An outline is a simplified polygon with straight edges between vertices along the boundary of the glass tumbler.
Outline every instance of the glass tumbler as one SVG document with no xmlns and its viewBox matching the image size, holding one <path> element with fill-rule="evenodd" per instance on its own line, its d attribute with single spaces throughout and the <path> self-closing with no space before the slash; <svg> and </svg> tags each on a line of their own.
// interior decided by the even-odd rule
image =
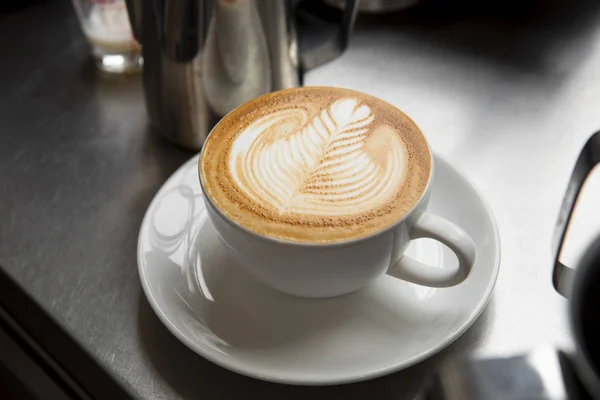
<svg viewBox="0 0 600 400">
<path fill-rule="evenodd" d="M 120 74 L 140 71 L 143 61 L 141 55 L 141 47 L 133 35 L 124 0 L 72 0 L 80 22 L 82 29 L 92 48 L 92 53 L 95 59 L 97 67 L 101 70 L 110 73 Z"/>
</svg>

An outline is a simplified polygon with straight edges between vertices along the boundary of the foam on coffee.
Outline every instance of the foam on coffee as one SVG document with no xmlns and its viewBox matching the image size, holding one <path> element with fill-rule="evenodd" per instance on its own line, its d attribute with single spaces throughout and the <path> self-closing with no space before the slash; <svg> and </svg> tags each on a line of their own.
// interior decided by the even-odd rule
<svg viewBox="0 0 600 400">
<path fill-rule="evenodd" d="M 431 163 L 428 145 L 418 128 L 404 113 L 386 102 L 364 94 L 340 88 L 307 87 L 268 94 L 239 107 L 228 115 L 216 126 L 204 145 L 200 166 L 201 179 L 211 201 L 227 216 L 244 227 L 264 236 L 292 241 L 318 243 L 343 241 L 370 235 L 391 225 L 407 213 L 420 198 L 429 180 Z"/>
</svg>

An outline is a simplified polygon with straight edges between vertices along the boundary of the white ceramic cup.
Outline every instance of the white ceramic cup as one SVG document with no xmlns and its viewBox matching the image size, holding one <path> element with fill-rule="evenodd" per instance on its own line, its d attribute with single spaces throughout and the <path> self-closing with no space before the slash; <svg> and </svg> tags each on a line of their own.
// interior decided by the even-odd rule
<svg viewBox="0 0 600 400">
<path fill-rule="evenodd" d="M 430 195 L 433 172 L 433 156 L 431 156 L 432 164 L 428 184 L 420 199 L 408 213 L 391 226 L 365 237 L 334 243 L 297 243 L 260 235 L 241 226 L 226 216 L 210 199 L 200 179 L 209 218 L 218 236 L 229 249 L 236 260 L 261 282 L 280 291 L 293 295 L 312 298 L 332 297 L 352 292 L 365 286 L 384 273 L 394 277 L 421 285 L 433 287 L 445 287 L 457 285 L 467 278 L 475 263 L 476 257 L 476 247 L 470 236 L 458 226 L 440 217 L 427 213 L 426 209 Z M 458 257 L 458 267 L 454 269 L 437 268 L 423 264 L 403 254 L 410 241 L 419 238 L 432 238 L 448 246 Z"/>
</svg>

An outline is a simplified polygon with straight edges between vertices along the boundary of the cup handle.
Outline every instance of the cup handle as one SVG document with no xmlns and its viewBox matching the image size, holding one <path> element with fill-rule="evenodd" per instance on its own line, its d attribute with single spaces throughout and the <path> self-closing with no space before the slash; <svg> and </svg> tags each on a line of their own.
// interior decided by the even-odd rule
<svg viewBox="0 0 600 400">
<path fill-rule="evenodd" d="M 476 261 L 476 247 L 471 237 L 460 227 L 438 216 L 427 214 L 423 214 L 410 232 L 411 240 L 422 238 L 430 238 L 438 241 L 449 247 L 456 255 L 458 259 L 458 267 L 454 269 L 444 269 L 428 266 L 410 257 L 404 255 L 398 260 L 392 263 L 387 272 L 388 275 L 417 284 L 437 288 L 454 286 L 464 281 L 470 273 Z"/>
</svg>

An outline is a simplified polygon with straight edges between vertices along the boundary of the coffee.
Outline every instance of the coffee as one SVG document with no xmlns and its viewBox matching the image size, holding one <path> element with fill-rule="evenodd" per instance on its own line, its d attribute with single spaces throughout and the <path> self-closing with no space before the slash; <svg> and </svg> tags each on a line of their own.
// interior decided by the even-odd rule
<svg viewBox="0 0 600 400">
<path fill-rule="evenodd" d="M 390 104 L 371 96 L 346 89 L 322 87 L 308 87 L 281 91 L 265 95 L 238 107 L 219 122 L 205 143 L 200 162 L 200 178 L 210 201 L 229 218 L 245 228 L 263 236 L 295 242 L 316 243 L 338 242 L 364 237 L 385 229 L 395 223 L 414 207 L 427 187 L 431 172 L 431 157 L 428 145 L 420 130 L 410 118 Z"/>
</svg>

